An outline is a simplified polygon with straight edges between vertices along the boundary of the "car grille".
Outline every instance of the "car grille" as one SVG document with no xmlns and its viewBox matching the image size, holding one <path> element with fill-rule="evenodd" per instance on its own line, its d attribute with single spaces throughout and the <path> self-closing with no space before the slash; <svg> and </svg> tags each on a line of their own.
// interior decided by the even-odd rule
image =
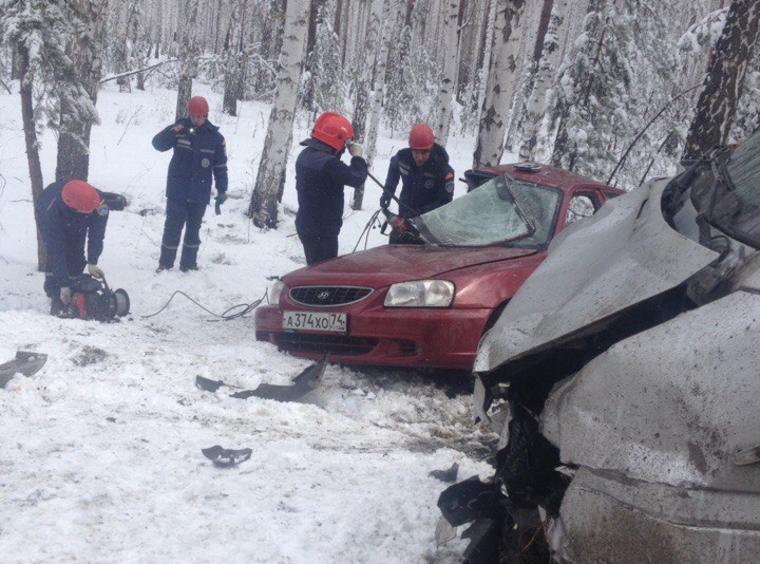
<svg viewBox="0 0 760 564">
<path fill-rule="evenodd" d="M 355 303 L 364 299 L 372 292 L 372 288 L 354 287 L 330 286 L 303 286 L 291 288 L 289 293 L 291 300 L 299 304 L 311 306 L 334 306 L 345 305 Z"/>
<path fill-rule="evenodd" d="M 369 353 L 378 343 L 378 339 L 361 337 L 354 337 L 339 335 L 330 335 L 295 333 L 278 333 L 275 338 L 277 346 L 286 351 L 292 352 L 315 353 L 332 353 L 342 355 L 360 355 Z"/>
</svg>

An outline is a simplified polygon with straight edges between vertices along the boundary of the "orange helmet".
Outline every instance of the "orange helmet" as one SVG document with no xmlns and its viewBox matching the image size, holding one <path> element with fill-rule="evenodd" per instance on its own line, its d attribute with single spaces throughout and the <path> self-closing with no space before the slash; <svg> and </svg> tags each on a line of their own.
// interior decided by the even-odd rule
<svg viewBox="0 0 760 564">
<path fill-rule="evenodd" d="M 342 150 L 348 140 L 352 139 L 354 132 L 350 121 L 344 117 L 334 112 L 325 112 L 318 117 L 311 133 L 311 137 L 320 141 L 326 144 L 337 151 Z"/>
<path fill-rule="evenodd" d="M 434 134 L 430 126 L 424 123 L 417 123 L 411 130 L 409 136 L 409 147 L 413 150 L 428 150 L 432 148 L 434 143 Z"/>
<path fill-rule="evenodd" d="M 64 185 L 62 192 L 62 200 L 66 206 L 80 213 L 90 213 L 96 210 L 101 203 L 101 199 L 100 195 L 95 188 L 86 182 L 79 180 L 71 180 Z"/>
<path fill-rule="evenodd" d="M 200 96 L 195 96 L 190 99 L 188 106 L 188 114 L 191 115 L 208 116 L 209 110 L 209 106 L 207 101 L 204 97 Z"/>
</svg>

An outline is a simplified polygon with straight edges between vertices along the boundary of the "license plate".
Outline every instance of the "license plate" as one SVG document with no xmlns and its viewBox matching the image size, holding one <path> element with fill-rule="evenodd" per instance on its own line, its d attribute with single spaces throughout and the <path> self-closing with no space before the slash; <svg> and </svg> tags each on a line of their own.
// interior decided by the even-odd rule
<svg viewBox="0 0 760 564">
<path fill-rule="evenodd" d="M 287 311 L 283 313 L 283 329 L 343 333 L 347 333 L 347 313 L 332 312 L 328 313 L 299 311 Z"/>
</svg>

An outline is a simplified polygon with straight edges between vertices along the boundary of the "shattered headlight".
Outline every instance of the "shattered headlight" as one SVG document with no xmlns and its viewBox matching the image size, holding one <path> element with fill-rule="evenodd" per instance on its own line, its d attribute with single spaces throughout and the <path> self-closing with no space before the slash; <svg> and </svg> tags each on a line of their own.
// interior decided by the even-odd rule
<svg viewBox="0 0 760 564">
<path fill-rule="evenodd" d="M 444 280 L 422 280 L 394 284 L 390 286 L 384 302 L 385 307 L 449 307 L 453 301 L 455 292 L 454 284 Z"/>
<path fill-rule="evenodd" d="M 279 305 L 280 297 L 282 293 L 286 286 L 282 280 L 276 280 L 272 286 L 270 290 L 269 297 L 269 305 Z"/>
</svg>

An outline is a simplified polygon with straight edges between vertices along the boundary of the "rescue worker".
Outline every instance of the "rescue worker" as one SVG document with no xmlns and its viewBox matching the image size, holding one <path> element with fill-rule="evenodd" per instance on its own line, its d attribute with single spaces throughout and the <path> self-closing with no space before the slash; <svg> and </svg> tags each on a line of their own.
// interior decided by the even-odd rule
<svg viewBox="0 0 760 564">
<path fill-rule="evenodd" d="M 414 217 L 435 209 L 451 201 L 453 197 L 454 185 L 454 170 L 449 164 L 449 158 L 445 149 L 436 143 L 432 129 L 426 123 L 418 123 L 411 130 L 409 136 L 409 147 L 400 150 L 391 159 L 380 203 L 381 208 L 387 209 L 395 192 L 400 178 L 402 185 L 398 214 L 404 218 Z M 389 242 L 393 244 L 400 242 L 398 233 L 392 231 Z"/>
<path fill-rule="evenodd" d="M 303 245 L 306 259 L 308 265 L 338 256 L 338 236 L 341 228 L 344 205 L 344 186 L 359 187 L 365 182 L 368 170 L 366 161 L 362 157 L 364 148 L 352 142 L 353 130 L 350 121 L 337 113 L 325 112 L 319 116 L 314 125 L 310 138 L 300 142 L 305 147 L 298 156 L 296 163 L 296 185 L 299 206 L 296 218 L 297 233 Z M 350 166 L 340 160 L 346 147 L 352 156 Z"/>
<path fill-rule="evenodd" d="M 37 205 L 37 216 L 47 254 L 47 265 L 44 286 L 45 294 L 52 299 L 50 314 L 59 315 L 64 313 L 72 298 L 72 285 L 82 274 L 86 265 L 89 275 L 103 279 L 104 273 L 97 263 L 102 251 L 109 210 L 102 197 L 101 193 L 89 184 L 81 180 L 55 182 L 44 189 Z M 85 259 L 85 241 L 87 245 L 87 253 Z"/>
<path fill-rule="evenodd" d="M 201 241 L 199 235 L 202 219 L 211 198 L 212 171 L 217 193 L 215 201 L 218 208 L 227 198 L 228 179 L 225 141 L 218 128 L 208 121 L 209 106 L 204 97 L 196 96 L 189 101 L 187 118 L 180 119 L 176 124 L 170 125 L 156 135 L 151 142 L 158 151 L 175 150 L 169 165 L 166 192 L 166 214 L 159 261 L 157 272 L 171 269 L 174 265 L 183 227 L 185 232 L 180 261 L 180 271 L 197 270 L 197 255 Z"/>
</svg>

